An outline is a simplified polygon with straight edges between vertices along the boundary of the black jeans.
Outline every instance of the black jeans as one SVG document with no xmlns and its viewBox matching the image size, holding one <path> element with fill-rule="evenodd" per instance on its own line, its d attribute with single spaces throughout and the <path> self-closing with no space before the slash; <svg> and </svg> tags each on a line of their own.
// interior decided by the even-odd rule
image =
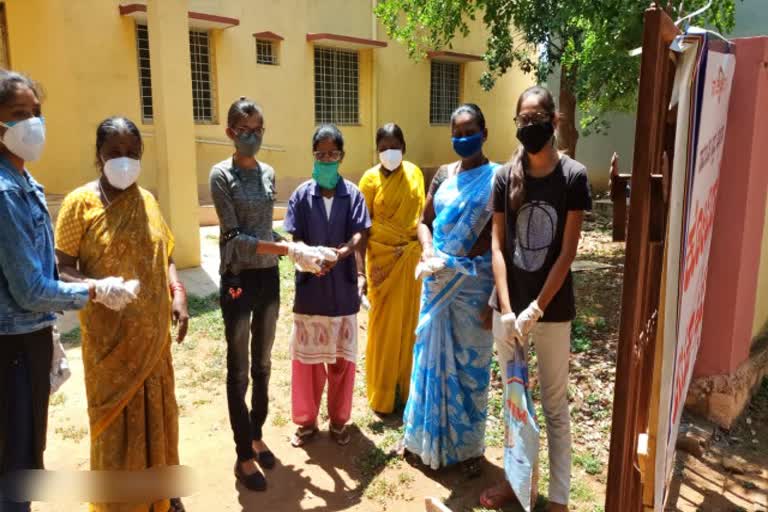
<svg viewBox="0 0 768 512">
<path fill-rule="evenodd" d="M 50 388 L 50 374 L 52 355 L 52 329 L 49 327 L 35 332 L 18 335 L 0 335 L 0 479 L 9 473 L 18 470 L 43 469 L 43 453 L 45 449 Z M 14 503 L 0 498 L 0 510 L 4 512 L 29 511 L 30 503 Z"/>
<path fill-rule="evenodd" d="M 227 396 L 230 421 L 234 436 L 238 461 L 245 461 L 253 458 L 251 442 L 261 440 L 263 427 L 268 413 L 268 387 L 271 370 L 271 354 L 279 311 L 280 291 L 279 267 L 245 270 L 236 275 L 225 273 L 221 279 L 220 299 L 227 344 Z M 252 385 L 251 409 L 249 413 L 245 398 L 248 386 L 249 368 Z M 250 348 L 250 365 L 249 360 L 249 344 Z"/>
</svg>

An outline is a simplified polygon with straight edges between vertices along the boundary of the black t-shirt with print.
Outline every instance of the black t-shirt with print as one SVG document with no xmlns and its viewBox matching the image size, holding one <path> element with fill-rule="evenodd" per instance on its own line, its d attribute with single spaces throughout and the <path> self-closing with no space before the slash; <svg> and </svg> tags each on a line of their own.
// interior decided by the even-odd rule
<svg viewBox="0 0 768 512">
<path fill-rule="evenodd" d="M 507 213 L 505 255 L 511 306 L 514 312 L 518 315 L 537 297 L 561 251 L 567 213 L 574 210 L 591 210 L 592 202 L 585 165 L 563 155 L 558 165 L 548 176 L 537 178 L 525 175 L 525 199 L 523 205 L 516 211 L 509 210 L 509 166 L 504 166 L 497 170 L 494 183 L 494 212 Z M 565 322 L 575 319 L 575 301 L 572 275 L 570 270 L 565 281 L 544 312 L 543 322 Z"/>
</svg>

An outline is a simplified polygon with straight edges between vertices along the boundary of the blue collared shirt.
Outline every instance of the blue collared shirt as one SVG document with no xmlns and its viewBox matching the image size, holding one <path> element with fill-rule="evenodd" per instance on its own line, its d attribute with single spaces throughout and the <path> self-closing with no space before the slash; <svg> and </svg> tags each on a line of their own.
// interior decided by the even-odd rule
<svg viewBox="0 0 768 512">
<path fill-rule="evenodd" d="M 320 188 L 314 180 L 304 182 L 290 197 L 283 228 L 295 238 L 311 246 L 323 246 L 335 248 L 348 242 L 354 234 L 370 229 L 371 223 L 364 197 L 358 188 L 351 182 L 341 178 L 337 184 L 329 219 Z M 298 314 L 329 316 L 335 317 L 355 314 L 359 311 L 360 303 L 357 286 L 357 271 L 355 257 L 353 255 L 338 263 L 327 275 L 321 277 L 308 273 L 297 272 L 294 312 Z"/>
<path fill-rule="evenodd" d="M 0 157 L 0 335 L 22 334 L 36 331 L 55 324 L 55 311 L 82 309 L 89 300 L 88 285 L 77 283 L 64 283 L 57 280 L 52 227 L 43 189 L 26 170 L 21 174 L 4 159 Z"/>
</svg>

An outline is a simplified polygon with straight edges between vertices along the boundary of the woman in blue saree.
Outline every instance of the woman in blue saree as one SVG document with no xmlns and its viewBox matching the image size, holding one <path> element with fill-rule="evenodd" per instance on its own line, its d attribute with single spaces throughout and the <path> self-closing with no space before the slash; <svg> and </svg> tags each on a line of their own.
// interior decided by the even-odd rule
<svg viewBox="0 0 768 512">
<path fill-rule="evenodd" d="M 404 445 L 406 453 L 418 456 L 424 464 L 434 469 L 460 463 L 468 477 L 479 476 L 485 445 L 484 441 L 492 346 L 488 300 L 493 288 L 490 247 L 491 192 L 494 173 L 498 165 L 488 161 L 481 148 L 488 135 L 480 108 L 473 104 L 459 106 L 451 117 L 453 147 L 462 160 L 439 168 L 430 186 L 419 231 L 419 238 L 423 251 L 420 269 L 424 279 L 411 379 L 411 391 L 404 415 L 405 430 Z"/>
</svg>

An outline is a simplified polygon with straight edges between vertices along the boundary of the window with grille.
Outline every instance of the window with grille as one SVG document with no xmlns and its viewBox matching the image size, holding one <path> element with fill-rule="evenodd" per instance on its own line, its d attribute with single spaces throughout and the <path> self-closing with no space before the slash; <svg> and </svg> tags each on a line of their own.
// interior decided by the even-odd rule
<svg viewBox="0 0 768 512">
<path fill-rule="evenodd" d="M 431 61 L 430 111 L 430 124 L 449 124 L 452 112 L 460 105 L 460 64 L 449 62 Z"/>
<path fill-rule="evenodd" d="M 278 65 L 277 45 L 274 41 L 270 40 L 256 39 L 257 64 L 274 65 Z"/>
<path fill-rule="evenodd" d="M 359 70 L 358 53 L 354 51 L 316 47 L 314 51 L 315 73 L 315 119 L 317 123 L 358 124 L 359 120 Z"/>
<path fill-rule="evenodd" d="M 136 25 L 137 54 L 139 73 L 139 86 L 141 105 L 142 118 L 144 123 L 151 123 L 153 116 L 152 91 L 148 30 L 146 25 Z"/>
<path fill-rule="evenodd" d="M 193 117 L 196 122 L 206 123 L 215 121 L 212 63 L 209 32 L 204 31 L 189 31 L 193 102 Z"/>
</svg>

